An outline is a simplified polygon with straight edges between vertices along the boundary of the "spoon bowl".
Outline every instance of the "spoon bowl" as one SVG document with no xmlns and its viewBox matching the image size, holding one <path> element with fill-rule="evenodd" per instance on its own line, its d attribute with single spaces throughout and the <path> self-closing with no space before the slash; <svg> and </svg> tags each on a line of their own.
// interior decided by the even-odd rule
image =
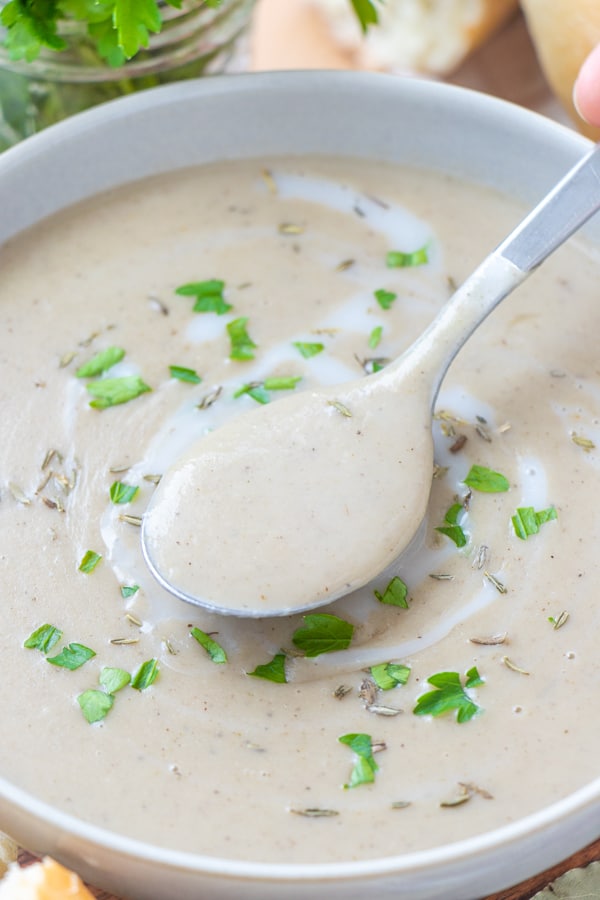
<svg viewBox="0 0 600 900">
<path fill-rule="evenodd" d="M 327 604 L 364 585 L 389 566 L 409 544 L 425 515 L 433 471 L 432 409 L 446 371 L 466 340 L 504 298 L 600 208 L 600 148 L 598 144 L 542 201 L 457 290 L 425 332 L 400 358 L 381 372 L 334 388 L 304 392 L 240 417 L 193 444 L 163 477 L 144 517 L 141 534 L 143 555 L 152 573 L 166 590 L 188 602 L 224 614 L 258 618 L 303 612 Z"/>
</svg>

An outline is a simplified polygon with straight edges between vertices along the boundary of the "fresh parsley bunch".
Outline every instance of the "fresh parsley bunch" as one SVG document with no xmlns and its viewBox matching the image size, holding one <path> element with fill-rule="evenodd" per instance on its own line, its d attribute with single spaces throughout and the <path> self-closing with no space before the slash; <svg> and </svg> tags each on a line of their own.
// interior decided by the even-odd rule
<svg viewBox="0 0 600 900">
<path fill-rule="evenodd" d="M 0 23 L 6 31 L 5 45 L 12 60 L 34 61 L 43 47 L 59 52 L 67 48 L 60 34 L 59 23 L 64 20 L 76 21 L 87 25 L 88 34 L 99 54 L 111 66 L 118 67 L 148 45 L 150 33 L 159 33 L 162 27 L 162 19 L 158 0 L 9 0 L 0 10 Z M 364 32 L 379 20 L 375 4 L 380 0 L 349 0 Z M 229 0 L 198 0 L 206 6 L 216 8 Z M 165 4 L 180 9 L 183 0 L 160 0 Z"/>
</svg>

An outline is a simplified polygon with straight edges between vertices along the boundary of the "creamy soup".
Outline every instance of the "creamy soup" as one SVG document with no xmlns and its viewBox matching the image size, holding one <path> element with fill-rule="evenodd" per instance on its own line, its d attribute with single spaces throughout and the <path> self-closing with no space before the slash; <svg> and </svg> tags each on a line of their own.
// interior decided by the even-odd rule
<svg viewBox="0 0 600 900">
<path fill-rule="evenodd" d="M 128 187 L 65 212 L 1 247 L 0 322 L 2 330 L 1 577 L 0 638 L 3 690 L 0 772 L 6 779 L 86 821 L 164 846 L 250 860 L 311 862 L 373 858 L 436 846 L 501 826 L 556 801 L 597 776 L 598 588 L 600 398 L 595 334 L 600 332 L 598 253 L 582 243 L 564 248 L 496 311 L 461 353 L 443 386 L 435 411 L 433 485 L 425 523 L 405 556 L 370 585 L 312 614 L 260 621 L 222 617 L 177 601 L 155 582 L 140 553 L 140 523 L 161 476 L 198 441 L 236 415 L 300 391 L 316 391 L 381 370 L 420 334 L 456 286 L 516 223 L 522 212 L 491 193 L 433 175 L 358 162 L 275 160 L 207 167 Z M 207 503 L 240 506 L 239 528 L 251 528 L 252 512 L 242 483 L 212 483 Z M 353 514 L 347 544 L 387 528 L 371 515 L 368 494 Z M 225 558 L 209 576 L 233 583 L 238 537 L 231 533 Z M 318 580 L 329 537 L 323 533 L 323 552 L 303 561 L 308 577 Z M 394 412 L 377 441 L 398 440 Z M 341 400 L 330 407 L 342 426 L 353 422 Z M 342 484 L 352 467 L 341 459 L 337 476 Z M 199 523 L 211 529 L 198 495 Z M 340 510 L 330 529 L 348 527 Z"/>
</svg>

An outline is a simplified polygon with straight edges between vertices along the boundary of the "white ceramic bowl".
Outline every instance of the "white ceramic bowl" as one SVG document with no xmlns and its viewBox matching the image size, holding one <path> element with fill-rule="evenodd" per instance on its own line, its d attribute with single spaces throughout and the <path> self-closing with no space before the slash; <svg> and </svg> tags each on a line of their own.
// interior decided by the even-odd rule
<svg viewBox="0 0 600 900">
<path fill-rule="evenodd" d="M 312 72 L 223 77 L 161 88 L 107 104 L 50 129 L 0 156 L 0 243 L 40 219 L 79 200 L 128 181 L 218 159 L 316 153 L 414 164 L 492 186 L 531 205 L 588 149 L 588 143 L 573 132 L 522 109 L 461 88 L 378 75 Z M 434 849 L 391 858 L 325 865 L 264 864 L 215 859 L 163 849 L 115 835 L 53 809 L 0 778 L 0 827 L 33 851 L 48 853 L 76 869 L 92 883 L 137 900 L 221 898 L 337 898 L 361 900 L 369 896 L 434 900 L 469 900 L 501 890 L 570 855 L 600 834 L 600 779 L 550 807 L 496 831 Z M 600 223 L 592 222 L 586 230 L 592 239 L 600 241 Z"/>
</svg>

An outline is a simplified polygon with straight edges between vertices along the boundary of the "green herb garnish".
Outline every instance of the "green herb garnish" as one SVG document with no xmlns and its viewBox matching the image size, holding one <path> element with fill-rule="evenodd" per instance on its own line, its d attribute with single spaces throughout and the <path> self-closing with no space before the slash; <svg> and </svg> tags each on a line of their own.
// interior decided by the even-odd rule
<svg viewBox="0 0 600 900">
<path fill-rule="evenodd" d="M 448 537 L 455 543 L 458 548 L 464 547 L 467 543 L 467 536 L 458 521 L 459 516 L 464 512 L 464 506 L 460 503 L 455 503 L 447 511 L 444 518 L 445 525 L 439 526 L 435 528 L 436 531 Z"/>
<path fill-rule="evenodd" d="M 451 711 L 457 711 L 456 720 L 460 723 L 467 722 L 482 709 L 466 694 L 466 690 L 480 685 L 484 682 L 475 666 L 467 671 L 464 689 L 461 682 L 460 675 L 456 672 L 443 672 L 435 674 L 427 679 L 428 683 L 434 686 L 434 690 L 428 692 L 420 696 L 413 711 L 415 715 L 430 715 L 436 717 Z"/>
<path fill-rule="evenodd" d="M 128 685 L 131 681 L 131 677 L 130 673 L 122 669 L 114 667 L 103 667 L 99 676 L 99 682 L 109 694 L 114 694 Z"/>
<path fill-rule="evenodd" d="M 390 309 L 393 303 L 397 298 L 397 294 L 383 289 L 375 290 L 374 295 L 378 303 L 382 309 L 386 310 Z"/>
<path fill-rule="evenodd" d="M 53 665 L 67 669 L 72 671 L 77 669 L 90 659 L 97 655 L 93 650 L 79 643 L 70 643 L 65 647 L 54 657 L 46 657 L 46 660 Z"/>
<path fill-rule="evenodd" d="M 80 572 L 87 574 L 91 573 L 96 567 L 102 559 L 102 556 L 94 551 L 88 549 L 83 557 L 78 568 Z"/>
<path fill-rule="evenodd" d="M 121 596 L 125 599 L 128 599 L 139 591 L 139 585 L 135 584 L 131 585 L 122 585 L 120 589 Z"/>
<path fill-rule="evenodd" d="M 201 378 L 195 370 L 177 365 L 169 365 L 169 371 L 172 378 L 185 382 L 193 384 L 201 383 Z"/>
<path fill-rule="evenodd" d="M 371 667 L 371 675 L 378 688 L 386 691 L 394 688 L 399 685 L 405 685 L 409 678 L 411 669 L 404 665 L 388 662 L 390 663 L 384 663 Z"/>
<path fill-rule="evenodd" d="M 324 344 L 319 342 L 293 342 L 293 346 L 298 350 L 303 358 L 310 358 L 318 354 L 324 350 Z"/>
<path fill-rule="evenodd" d="M 345 790 L 364 784 L 374 782 L 376 772 L 379 768 L 374 758 L 372 746 L 372 740 L 370 735 L 363 733 L 352 733 L 341 736 L 338 740 L 349 747 L 356 756 L 355 762 L 348 783 L 344 785 Z"/>
<path fill-rule="evenodd" d="M 86 377 L 95 377 L 103 373 L 117 363 L 125 356 L 125 352 L 122 348 L 116 347 L 110 347 L 95 354 L 92 358 L 76 370 L 76 376 L 81 378 Z"/>
<path fill-rule="evenodd" d="M 407 598 L 408 590 L 407 586 L 400 577 L 394 576 L 388 584 L 382 594 L 379 590 L 374 590 L 374 594 L 376 598 L 380 603 L 408 609 L 408 602 Z"/>
<path fill-rule="evenodd" d="M 304 624 L 295 631 L 292 637 L 293 644 L 304 652 L 307 657 L 315 657 L 324 653 L 333 652 L 347 649 L 351 642 L 354 630 L 354 625 L 336 616 L 329 614 L 310 614 L 303 617 Z"/>
<path fill-rule="evenodd" d="M 404 267 L 410 267 L 419 266 L 425 264 L 429 261 L 427 247 L 423 246 L 415 251 L 407 253 L 400 251 L 389 251 L 386 256 L 386 264 L 389 268 Z"/>
<path fill-rule="evenodd" d="M 131 682 L 131 686 L 137 690 L 142 691 L 149 687 L 156 679 L 159 673 L 158 661 L 155 657 L 144 662 L 132 678 Z"/>
<path fill-rule="evenodd" d="M 378 23 L 378 13 L 373 0 L 350 0 L 353 9 L 361 27 L 363 34 L 367 32 L 370 25 L 374 25 Z"/>
<path fill-rule="evenodd" d="M 541 525 L 553 520 L 557 519 L 556 507 L 552 506 L 543 510 L 535 511 L 533 507 L 518 508 L 512 519 L 513 528 L 517 537 L 524 540 L 528 537 L 539 532 Z"/>
<path fill-rule="evenodd" d="M 128 402 L 147 392 L 152 390 L 138 375 L 131 375 L 117 378 L 108 378 L 91 382 L 86 385 L 88 391 L 95 399 L 90 402 L 90 406 L 97 409 L 103 409 Z"/>
<path fill-rule="evenodd" d="M 227 303 L 223 296 L 223 292 L 225 284 L 222 280 L 216 279 L 211 279 L 203 281 L 187 283 L 175 289 L 176 294 L 182 296 L 191 296 L 196 298 L 196 302 L 193 308 L 194 312 L 214 312 L 220 315 L 224 314 L 232 308 L 231 304 Z"/>
<path fill-rule="evenodd" d="M 243 395 L 251 396 L 255 401 L 264 404 L 270 403 L 270 391 L 293 390 L 300 380 L 302 380 L 302 376 L 290 376 L 288 377 L 274 377 L 268 378 L 263 381 L 256 381 L 245 384 L 235 391 L 234 398 L 237 398 Z"/>
<path fill-rule="evenodd" d="M 49 624 L 44 624 L 34 631 L 24 642 L 23 647 L 30 649 L 36 649 L 45 654 L 50 651 L 55 644 L 59 641 L 62 636 L 63 632 L 54 626 Z"/>
<path fill-rule="evenodd" d="M 231 345 L 230 354 L 231 359 L 243 361 L 254 359 L 254 351 L 257 346 L 252 340 L 248 334 L 247 329 L 248 317 L 241 317 L 234 320 L 227 325 L 227 331 L 229 335 Z"/>
<path fill-rule="evenodd" d="M 115 481 L 111 486 L 109 491 L 111 501 L 115 504 L 125 504 L 131 502 L 137 494 L 139 490 L 138 486 L 127 485 L 126 483 L 119 481 Z"/>
<path fill-rule="evenodd" d="M 206 633 L 197 627 L 192 627 L 190 633 L 204 649 L 213 663 L 222 664 L 227 662 L 227 656 L 225 651 L 222 646 L 215 641 Z"/>
<path fill-rule="evenodd" d="M 84 716 L 90 724 L 100 721 L 105 718 L 112 707 L 114 702 L 114 695 L 102 691 L 94 689 L 92 690 L 87 690 L 78 696 L 77 700 Z"/>
<path fill-rule="evenodd" d="M 510 485 L 505 476 L 488 468 L 477 465 L 473 465 L 464 480 L 465 484 L 474 490 L 487 493 L 505 492 L 509 490 Z"/>
<path fill-rule="evenodd" d="M 284 653 L 277 653 L 269 663 L 259 665 L 251 672 L 247 673 L 248 675 L 265 679 L 277 683 L 287 683 L 287 679 L 286 675 L 285 666 L 286 657 Z"/>
<path fill-rule="evenodd" d="M 383 330 L 383 326 L 376 326 L 371 332 L 369 337 L 368 344 L 371 349 L 375 349 L 379 344 L 381 340 Z"/>
</svg>

